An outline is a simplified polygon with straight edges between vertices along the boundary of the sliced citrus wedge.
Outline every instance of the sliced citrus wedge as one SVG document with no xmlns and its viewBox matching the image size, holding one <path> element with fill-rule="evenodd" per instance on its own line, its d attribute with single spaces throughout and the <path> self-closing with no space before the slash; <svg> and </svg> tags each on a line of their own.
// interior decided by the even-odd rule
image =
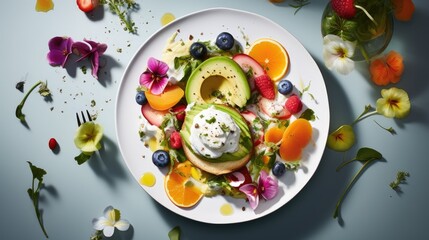
<svg viewBox="0 0 429 240">
<path fill-rule="evenodd" d="M 278 42 L 272 39 L 268 38 L 261 38 L 252 43 L 247 51 L 247 54 L 256 60 L 264 69 L 272 80 L 275 81 L 282 79 L 288 70 L 289 66 L 289 57 L 287 52 L 285 48 Z"/>
</svg>

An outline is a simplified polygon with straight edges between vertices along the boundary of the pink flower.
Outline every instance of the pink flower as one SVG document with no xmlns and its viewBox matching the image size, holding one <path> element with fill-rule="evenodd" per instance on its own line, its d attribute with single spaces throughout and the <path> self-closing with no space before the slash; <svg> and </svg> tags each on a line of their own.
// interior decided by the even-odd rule
<svg viewBox="0 0 429 240">
<path fill-rule="evenodd" d="M 50 51 L 48 52 L 47 57 L 49 64 L 53 66 L 57 66 L 61 65 L 63 68 L 71 52 L 73 41 L 70 37 L 53 37 L 53 38 L 49 40 L 48 44 L 49 48 Z"/>
<path fill-rule="evenodd" d="M 107 47 L 107 45 L 102 43 L 98 43 L 93 41 L 84 39 L 84 41 L 82 42 L 75 42 L 72 46 L 73 52 L 80 56 L 80 58 L 76 61 L 80 61 L 86 58 L 90 60 L 91 61 L 92 69 L 92 76 L 97 79 L 98 79 L 99 62 L 99 57 L 106 51 Z"/>
<path fill-rule="evenodd" d="M 256 209 L 259 203 L 259 196 L 262 196 L 264 199 L 269 200 L 275 197 L 278 191 L 278 184 L 277 180 L 268 175 L 265 171 L 261 171 L 260 174 L 258 184 L 258 186 L 254 183 L 245 184 L 238 189 L 246 195 L 250 205 L 252 209 Z"/>
<path fill-rule="evenodd" d="M 146 71 L 141 74 L 140 79 L 140 85 L 142 85 L 148 89 L 149 89 L 152 94 L 156 95 L 160 95 L 164 90 L 168 83 L 168 79 L 167 72 L 169 68 L 167 64 L 152 57 L 148 59 L 148 65 Z"/>
</svg>

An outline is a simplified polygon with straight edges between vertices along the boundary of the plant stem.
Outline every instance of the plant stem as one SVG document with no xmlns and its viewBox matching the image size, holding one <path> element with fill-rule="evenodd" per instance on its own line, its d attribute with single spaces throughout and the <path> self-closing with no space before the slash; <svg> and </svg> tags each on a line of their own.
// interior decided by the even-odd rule
<svg viewBox="0 0 429 240">
<path fill-rule="evenodd" d="M 356 181 L 359 176 L 363 171 L 372 161 L 371 159 L 370 161 L 366 161 L 360 169 L 354 176 L 350 182 L 347 187 L 342 194 L 336 205 L 335 212 L 334 210 L 333 218 L 337 218 L 339 214 L 341 205 L 346 195 L 349 191 L 353 185 Z"/>
<path fill-rule="evenodd" d="M 360 121 L 372 115 L 378 114 L 379 113 L 375 110 L 371 112 L 365 111 L 355 119 L 351 125 L 353 126 L 354 125 Z"/>
<path fill-rule="evenodd" d="M 355 157 L 354 159 L 352 159 L 348 161 L 343 161 L 336 169 L 337 172 L 343 167 L 350 163 L 357 160 L 356 159 Z"/>
</svg>

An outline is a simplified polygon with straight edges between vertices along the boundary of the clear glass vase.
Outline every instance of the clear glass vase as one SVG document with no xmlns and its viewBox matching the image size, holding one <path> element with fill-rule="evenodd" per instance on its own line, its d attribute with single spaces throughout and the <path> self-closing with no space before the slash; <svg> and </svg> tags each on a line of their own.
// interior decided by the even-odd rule
<svg viewBox="0 0 429 240">
<path fill-rule="evenodd" d="M 373 0 L 369 1 L 355 1 L 355 3 L 364 8 L 368 13 L 359 8 L 356 9 L 356 15 L 350 19 L 345 19 L 338 16 L 332 8 L 330 3 L 326 5 L 321 21 L 321 31 L 323 36 L 330 34 L 338 35 L 344 40 L 350 41 L 356 43 L 356 49 L 353 57 L 351 58 L 355 61 L 368 61 L 382 53 L 386 48 L 390 42 L 393 32 L 393 17 L 390 8 L 389 1 L 379 0 Z"/>
</svg>

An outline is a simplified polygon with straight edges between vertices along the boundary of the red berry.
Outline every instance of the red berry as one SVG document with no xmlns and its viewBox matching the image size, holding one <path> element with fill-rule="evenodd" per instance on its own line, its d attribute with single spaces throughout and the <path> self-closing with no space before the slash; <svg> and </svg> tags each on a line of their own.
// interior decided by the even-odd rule
<svg viewBox="0 0 429 240">
<path fill-rule="evenodd" d="M 301 111 L 303 106 L 303 105 L 300 99 L 297 95 L 291 95 L 287 100 L 285 104 L 286 109 L 292 114 L 295 114 Z"/>
<path fill-rule="evenodd" d="M 354 4 L 354 0 L 331 0 L 331 4 L 332 8 L 337 14 L 339 16 L 346 19 L 350 19 L 354 17 L 356 13 L 356 8 Z"/>
<path fill-rule="evenodd" d="M 177 105 L 172 108 L 173 113 L 176 115 L 177 120 L 182 122 L 183 121 L 184 121 L 186 113 L 185 111 L 186 107 L 186 105 L 182 104 L 178 105 Z"/>
<path fill-rule="evenodd" d="M 171 133 L 170 138 L 170 144 L 171 148 L 175 149 L 179 149 L 182 148 L 182 141 L 180 133 L 176 131 L 175 131 Z"/>
<path fill-rule="evenodd" d="M 54 150 L 57 146 L 58 144 L 55 138 L 50 138 L 48 144 L 49 148 L 52 150 Z"/>
<path fill-rule="evenodd" d="M 254 78 L 256 88 L 257 88 L 261 95 L 265 98 L 272 100 L 275 98 L 275 91 L 273 82 L 267 74 L 263 74 Z"/>
</svg>

